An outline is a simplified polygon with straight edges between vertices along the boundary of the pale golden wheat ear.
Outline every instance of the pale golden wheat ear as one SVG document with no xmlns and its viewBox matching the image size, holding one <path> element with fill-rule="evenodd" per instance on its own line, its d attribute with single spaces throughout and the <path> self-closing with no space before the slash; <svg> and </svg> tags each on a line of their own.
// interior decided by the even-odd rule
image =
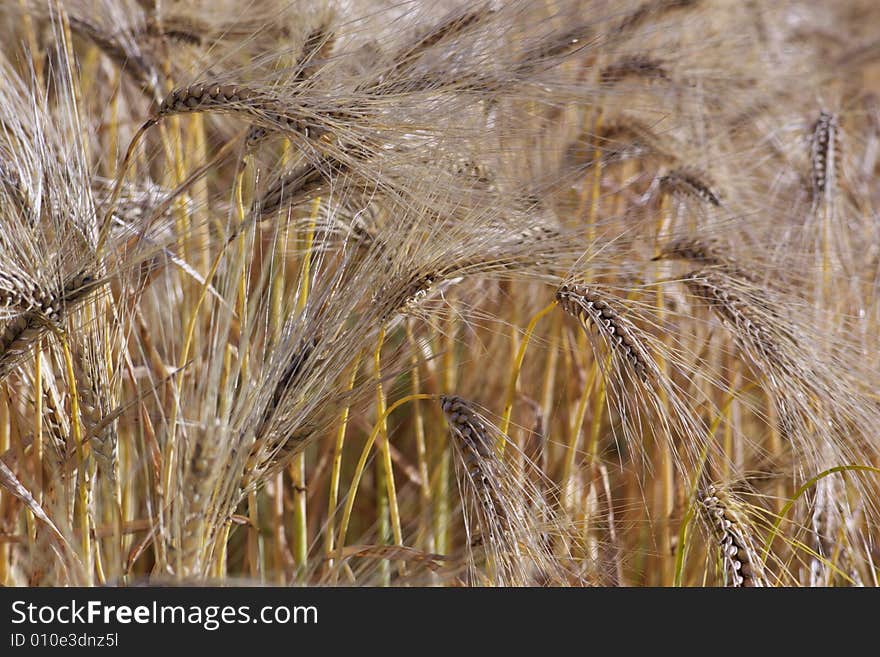
<svg viewBox="0 0 880 657">
<path fill-rule="evenodd" d="M 94 565 L 92 549 L 73 535 L 91 532 L 96 524 L 118 525 L 119 464 L 115 420 L 120 416 L 119 378 L 107 374 L 119 365 L 110 345 L 113 339 L 103 332 L 118 324 L 104 321 L 115 313 L 110 287 L 115 274 L 97 253 L 97 211 L 81 126 L 73 109 L 76 103 L 67 53 L 63 47 L 51 51 L 61 69 L 52 71 L 55 97 L 30 96 L 27 90 L 41 82 L 33 75 L 21 78 L 6 59 L 1 62 L 4 88 L 0 102 L 10 115 L 4 122 L 2 151 L 15 163 L 13 183 L 4 185 L 3 219 L 5 236 L 0 243 L 6 264 L 3 268 L 5 318 L 0 339 L 0 376 L 15 400 L 7 409 L 30 429 L 20 439 L 31 449 L 27 459 L 19 458 L 17 491 L 28 490 L 27 504 L 54 532 L 37 534 L 25 558 L 30 564 L 34 585 L 48 580 L 87 583 Z M 94 497 L 81 497 L 77 508 L 70 504 L 76 490 L 85 494 L 83 483 L 93 475 L 100 479 Z M 54 538 L 62 538 L 61 552 Z"/>
<path fill-rule="evenodd" d="M 3 303 L 9 314 L 0 338 L 0 377 L 5 378 L 28 357 L 39 340 L 66 329 L 68 319 L 99 290 L 106 288 L 108 281 L 94 250 L 95 209 L 92 199 L 80 192 L 79 184 L 88 185 L 89 174 L 81 150 L 67 160 L 65 139 L 72 136 L 79 147 L 76 124 L 72 122 L 59 126 L 52 125 L 48 107 L 43 107 L 46 124 L 31 116 L 19 105 L 24 99 L 19 95 L 28 83 L 19 79 L 7 63 L 3 62 L 9 88 L 0 102 L 18 115 L 7 122 L 3 151 L 16 154 L 17 165 L 12 188 L 6 187 L 12 201 L 19 199 L 5 216 L 7 234 L 2 243 L 8 265 L 0 275 L 3 285 Z M 71 90 L 67 89 L 66 100 L 71 101 Z M 43 190 L 39 196 L 29 190 Z"/>
<path fill-rule="evenodd" d="M 557 2 L 391 2 L 23 0 L 0 5 L 0 528 L 0 584 L 216 583 L 367 585 L 867 585 L 876 583 L 878 377 L 876 284 L 880 273 L 875 186 L 880 147 L 875 68 L 877 9 L 867 1 L 730 4 L 721 0 L 561 0 Z M 700 521 L 708 541 L 690 530 Z"/>
</svg>

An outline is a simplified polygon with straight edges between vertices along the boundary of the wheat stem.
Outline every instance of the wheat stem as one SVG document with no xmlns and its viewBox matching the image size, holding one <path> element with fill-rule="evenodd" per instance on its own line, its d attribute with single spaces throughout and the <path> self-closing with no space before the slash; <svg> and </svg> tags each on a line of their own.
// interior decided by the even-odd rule
<svg viewBox="0 0 880 657">
<path fill-rule="evenodd" d="M 554 300 L 533 316 L 527 326 L 517 353 L 510 373 L 505 396 L 505 404 L 500 429 L 502 434 L 507 435 L 510 423 L 518 379 L 523 363 L 527 347 L 538 322 L 555 308 L 558 302 Z M 497 447 L 500 454 L 504 453 L 504 443 L 502 440 Z"/>
<path fill-rule="evenodd" d="M 377 420 L 363 448 L 356 466 L 349 489 L 338 534 L 338 541 L 337 558 L 341 559 L 350 520 L 357 490 L 364 472 L 369 455 L 382 429 L 383 424 L 391 413 L 401 406 L 412 401 L 434 399 L 435 395 L 420 393 L 408 395 L 392 403 Z"/>
<path fill-rule="evenodd" d="M 414 408 L 414 428 L 420 483 L 420 501 L 421 507 L 419 537 L 426 539 L 425 549 L 430 552 L 434 552 L 433 537 L 429 535 L 430 527 L 431 501 L 431 489 L 429 475 L 428 458 L 424 418 L 422 411 L 421 404 L 415 403 Z M 412 321 L 406 321 L 406 334 L 411 353 L 411 368 L 410 372 L 411 380 L 411 394 L 417 394 L 421 387 L 419 348 L 412 330 Z"/>
<path fill-rule="evenodd" d="M 68 381 L 71 407 L 71 430 L 76 454 L 78 475 L 77 480 L 77 499 L 79 515 L 78 524 L 81 534 L 81 542 L 82 558 L 85 568 L 86 585 L 91 586 L 94 572 L 89 517 L 89 506 L 90 494 L 88 476 L 86 471 L 88 446 L 84 444 L 80 416 L 80 407 L 73 361 L 67 338 L 63 332 L 58 331 L 58 336 L 61 343 Z"/>
<path fill-rule="evenodd" d="M 346 402 L 341 413 L 334 446 L 333 459 L 328 500 L 328 516 L 332 517 L 337 511 L 339 500 L 339 487 L 343 458 L 344 443 L 347 431 L 351 406 Z M 334 565 L 333 557 L 334 551 L 334 535 L 335 524 L 328 520 L 325 537 L 325 553 L 327 558 L 326 566 L 329 571 Z M 362 351 L 356 357 L 352 365 L 346 391 L 350 394 L 354 387 L 362 356 Z"/>
</svg>

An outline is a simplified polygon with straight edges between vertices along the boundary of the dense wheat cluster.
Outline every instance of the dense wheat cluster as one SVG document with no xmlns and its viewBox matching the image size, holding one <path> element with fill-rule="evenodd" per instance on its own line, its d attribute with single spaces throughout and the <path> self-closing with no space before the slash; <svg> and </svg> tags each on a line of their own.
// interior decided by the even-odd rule
<svg viewBox="0 0 880 657">
<path fill-rule="evenodd" d="M 880 5 L 873 1 L 591 0 L 524 1 L 247 0 L 7 0 L 0 12 L 0 585 L 119 585 L 172 582 L 395 586 L 877 586 L 880 563 L 880 40 Z"/>
</svg>

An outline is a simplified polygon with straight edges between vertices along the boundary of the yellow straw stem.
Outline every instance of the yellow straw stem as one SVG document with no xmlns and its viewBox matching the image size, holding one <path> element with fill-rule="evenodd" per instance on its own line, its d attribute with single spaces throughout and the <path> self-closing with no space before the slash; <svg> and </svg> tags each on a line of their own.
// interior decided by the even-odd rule
<svg viewBox="0 0 880 657">
<path fill-rule="evenodd" d="M 88 480 L 85 464 L 88 447 L 84 445 L 82 429 L 80 422 L 80 408 L 73 362 L 68 342 L 66 337 L 60 330 L 58 334 L 61 343 L 69 386 L 71 405 L 71 431 L 76 453 L 79 483 L 77 489 L 79 508 L 78 524 L 81 532 L 81 539 L 82 559 L 85 569 L 86 585 L 91 586 L 93 573 L 92 562 L 91 535 L 88 514 L 88 503 L 89 499 Z"/>
<path fill-rule="evenodd" d="M 318 197 L 313 200 L 312 205 L 310 221 L 306 234 L 306 245 L 300 278 L 300 287 L 298 295 L 297 308 L 297 312 L 302 312 L 306 307 L 310 289 L 310 280 L 311 254 L 316 226 L 321 203 L 321 197 Z"/>
<path fill-rule="evenodd" d="M 345 544 L 345 540 L 354 504 L 356 493 L 362 477 L 369 455 L 387 417 L 395 410 L 404 404 L 413 401 L 434 399 L 435 395 L 420 393 L 406 396 L 391 404 L 377 420 L 370 435 L 365 444 L 356 467 L 346 502 L 340 526 L 337 554 L 342 558 L 342 549 Z"/>
<path fill-rule="evenodd" d="M 383 458 L 384 474 L 389 506 L 389 512 L 395 544 L 403 545 L 398 501 L 396 493 L 396 487 L 393 475 L 391 456 L 386 419 L 382 419 L 380 423 L 381 449 Z M 374 364 L 377 381 L 377 413 L 380 417 L 385 418 L 386 399 L 381 378 L 381 352 L 385 337 L 385 331 L 383 327 L 380 331 L 374 355 Z"/>
<path fill-rule="evenodd" d="M 420 403 L 416 404 L 414 410 L 414 427 L 418 464 L 418 470 L 421 481 L 420 492 L 422 511 L 420 515 L 420 536 L 425 536 L 429 533 L 428 515 L 431 508 L 431 490 L 424 419 Z M 406 322 L 406 334 L 411 350 L 411 388 L 412 394 L 416 394 L 421 387 L 419 364 L 418 346 L 412 330 L 411 322 Z M 433 551 L 433 537 L 429 537 L 429 542 L 429 551 Z"/>
<path fill-rule="evenodd" d="M 334 514 L 338 505 L 339 495 L 339 489 L 344 443 L 347 430 L 350 412 L 350 404 L 345 404 L 341 415 L 335 443 L 328 501 L 328 515 Z M 328 558 L 328 569 L 333 567 L 333 560 L 330 558 L 334 549 L 334 522 L 328 522 L 325 537 L 325 552 Z M 352 366 L 347 388 L 349 393 L 353 390 L 363 353 L 357 355 Z"/>
<path fill-rule="evenodd" d="M 305 573 L 308 559 L 307 493 L 305 467 L 305 451 L 301 451 L 294 458 L 289 469 L 294 489 L 294 546 L 296 562 L 300 573 Z M 305 238 L 306 245 L 301 269 L 296 309 L 299 314 L 303 313 L 307 306 L 310 289 L 311 265 L 311 256 L 314 236 L 321 205 L 321 197 L 316 197 L 312 203 L 310 221 L 306 231 Z"/>
<path fill-rule="evenodd" d="M 533 316 L 527 327 L 521 344 L 516 355 L 509 379 L 506 393 L 504 410 L 500 427 L 500 433 L 506 436 L 509 428 L 518 379 L 530 339 L 538 322 L 556 307 L 558 301 L 554 300 Z M 498 449 L 502 454 L 504 450 L 505 440 L 500 438 Z"/>
</svg>

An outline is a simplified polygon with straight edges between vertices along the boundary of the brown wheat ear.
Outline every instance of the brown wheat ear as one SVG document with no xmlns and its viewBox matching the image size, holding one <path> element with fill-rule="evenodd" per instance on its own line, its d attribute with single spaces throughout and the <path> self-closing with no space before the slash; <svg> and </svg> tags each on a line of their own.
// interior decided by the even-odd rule
<svg viewBox="0 0 880 657">
<path fill-rule="evenodd" d="M 660 189 L 669 195 L 684 195 L 693 197 L 716 207 L 720 207 L 721 203 L 720 195 L 715 191 L 705 175 L 692 169 L 680 168 L 669 172 L 660 179 Z"/>
<path fill-rule="evenodd" d="M 693 295 L 708 305 L 718 316 L 735 330 L 737 337 L 745 341 L 747 351 L 754 350 L 767 361 L 761 364 L 773 363 L 778 365 L 783 362 L 781 347 L 776 337 L 762 318 L 757 295 L 741 295 L 734 291 L 731 285 L 734 281 L 724 276 L 722 272 L 710 269 L 692 272 L 685 277 L 684 282 Z"/>
<path fill-rule="evenodd" d="M 479 496 L 483 512 L 487 514 L 487 519 L 498 519 L 503 521 L 507 516 L 493 484 L 493 474 L 490 470 L 497 459 L 492 439 L 485 425 L 465 399 L 455 395 L 441 395 L 440 400 L 442 409 L 456 441 L 456 446 L 462 454 L 467 474 Z M 486 522 L 482 528 L 485 534 L 492 534 L 495 522 Z M 493 535 L 484 538 L 498 538 Z"/>
<path fill-rule="evenodd" d="M 663 245 L 659 252 L 652 260 L 679 259 L 689 261 L 707 267 L 724 266 L 730 264 L 730 258 L 721 248 L 717 241 L 710 239 L 704 239 L 696 237 L 685 237 L 675 239 Z"/>
<path fill-rule="evenodd" d="M 621 19 L 613 31 L 619 34 L 635 31 L 650 21 L 658 20 L 677 10 L 693 8 L 699 4 L 700 0 L 647 0 Z"/>
<path fill-rule="evenodd" d="M 175 89 L 162 100 L 155 114 L 144 124 L 145 128 L 155 124 L 162 119 L 177 114 L 199 112 L 211 112 L 241 114 L 255 123 L 247 134 L 247 147 L 253 149 L 259 141 L 271 132 L 295 133 L 308 138 L 316 138 L 327 133 L 323 128 L 295 117 L 280 108 L 279 103 L 250 87 L 234 84 L 214 84 L 198 83 L 188 86 Z"/>
<path fill-rule="evenodd" d="M 176 22 L 173 26 L 164 22 L 161 24 L 155 20 L 148 20 L 145 27 L 137 33 L 137 36 L 146 36 L 155 39 L 165 39 L 191 46 L 203 46 L 206 40 L 206 35 L 200 32 L 208 30 L 205 27 L 194 23 L 188 24 L 181 22 Z"/>
<path fill-rule="evenodd" d="M 818 202 L 827 194 L 831 193 L 836 185 L 840 168 L 841 152 L 841 137 L 840 123 L 837 116 L 827 111 L 823 110 L 814 124 L 810 141 L 811 175 L 814 202 Z"/>
<path fill-rule="evenodd" d="M 701 509 L 710 528 L 720 545 L 725 572 L 725 581 L 729 587 L 763 587 L 767 586 L 763 565 L 757 554 L 748 524 L 739 504 L 729 495 L 714 485 L 709 485 L 700 495 Z"/>
<path fill-rule="evenodd" d="M 145 95 L 152 99 L 156 96 L 159 83 L 158 75 L 156 70 L 147 59 L 128 48 L 111 34 L 104 31 L 93 23 L 85 19 L 69 15 L 68 20 L 72 32 L 82 38 L 91 42 L 99 49 L 123 72 L 130 76 L 135 83 L 139 86 Z"/>
<path fill-rule="evenodd" d="M 556 299 L 565 312 L 579 319 L 587 329 L 592 324 L 609 343 L 629 364 L 640 380 L 647 380 L 654 372 L 655 366 L 649 355 L 648 351 L 638 336 L 636 327 L 628 320 L 623 317 L 594 289 L 582 284 L 564 284 L 557 290 Z"/>
<path fill-rule="evenodd" d="M 249 105 L 258 95 L 255 91 L 247 87 L 233 84 L 216 85 L 200 84 L 196 84 L 175 89 L 162 100 L 159 107 L 155 118 L 160 118 L 180 113 L 208 111 L 224 111 L 233 112 Z"/>
<path fill-rule="evenodd" d="M 463 12 L 456 11 L 435 26 L 418 35 L 413 42 L 406 44 L 395 53 L 394 64 L 390 74 L 400 73 L 411 67 L 414 62 L 427 51 L 442 42 L 456 37 L 495 13 L 487 2 L 473 9 L 468 9 Z"/>
<path fill-rule="evenodd" d="M 476 414 L 469 403 L 461 397 L 454 395 L 441 395 L 440 400 L 442 409 L 455 437 L 468 454 L 472 455 L 471 464 L 478 464 L 480 460 L 494 457 L 492 440 L 485 425 Z"/>
<path fill-rule="evenodd" d="M 661 80 L 669 80 L 669 75 L 661 60 L 644 55 L 631 55 L 614 62 L 603 69 L 600 75 L 600 81 L 607 85 L 614 85 L 628 78 L 639 78 Z"/>
</svg>

